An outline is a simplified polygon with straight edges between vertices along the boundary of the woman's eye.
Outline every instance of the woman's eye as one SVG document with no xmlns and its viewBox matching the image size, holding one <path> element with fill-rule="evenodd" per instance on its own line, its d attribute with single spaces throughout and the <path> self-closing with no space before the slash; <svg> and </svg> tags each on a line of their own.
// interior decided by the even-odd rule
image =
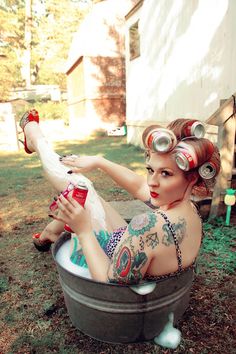
<svg viewBox="0 0 236 354">
<path fill-rule="evenodd" d="M 171 175 L 169 171 L 163 170 L 161 173 L 162 176 L 166 177 Z"/>
<path fill-rule="evenodd" d="M 146 167 L 148 174 L 153 174 L 155 172 L 151 169 L 153 168 L 147 167 Z"/>
</svg>

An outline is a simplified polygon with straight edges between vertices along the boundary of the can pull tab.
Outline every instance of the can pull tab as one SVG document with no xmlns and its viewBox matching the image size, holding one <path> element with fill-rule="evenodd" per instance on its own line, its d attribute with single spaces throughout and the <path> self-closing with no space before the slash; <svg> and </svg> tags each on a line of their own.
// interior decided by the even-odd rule
<svg viewBox="0 0 236 354">
<path fill-rule="evenodd" d="M 156 283 L 146 283 L 148 284 L 144 284 L 138 285 L 130 286 L 130 289 L 134 292 L 140 295 L 146 295 L 152 292 L 156 287 Z"/>
</svg>

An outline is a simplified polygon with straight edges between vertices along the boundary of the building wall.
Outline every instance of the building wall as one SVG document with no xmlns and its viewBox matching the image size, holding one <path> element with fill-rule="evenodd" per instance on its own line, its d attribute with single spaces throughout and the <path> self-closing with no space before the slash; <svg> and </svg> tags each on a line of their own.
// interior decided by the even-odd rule
<svg viewBox="0 0 236 354">
<path fill-rule="evenodd" d="M 72 128 L 75 124 L 79 125 L 79 120 L 85 116 L 85 95 L 84 72 L 84 62 L 83 57 L 80 57 L 68 73 L 67 76 L 68 99 L 69 119 L 69 123 Z M 77 122 L 75 122 L 75 117 L 76 119 Z"/>
<path fill-rule="evenodd" d="M 80 58 L 67 74 L 68 90 L 68 104 L 70 115 L 70 126 L 74 129 L 78 129 L 78 125 L 83 130 L 85 135 L 96 129 L 108 129 L 114 127 L 122 126 L 125 121 L 125 62 L 123 57 L 104 57 L 98 56 L 96 57 L 84 57 Z"/>
<path fill-rule="evenodd" d="M 236 0 L 227 0 L 144 0 L 142 6 L 126 15 L 126 87 L 128 142 L 139 144 L 139 138 L 144 126 L 152 122 L 162 122 L 166 123 L 178 117 L 193 117 L 204 121 L 217 110 L 222 99 L 229 98 L 236 90 L 236 48 L 233 44 L 236 39 L 236 28 L 235 24 L 236 12 Z M 139 19 L 140 55 L 130 62 L 129 44 L 129 28 Z"/>
<path fill-rule="evenodd" d="M 81 128 L 87 133 L 97 129 L 108 129 L 123 125 L 125 121 L 125 48 L 124 43 L 125 15 L 137 0 L 107 0 L 98 3 L 94 6 L 90 14 L 85 18 L 72 42 L 67 65 L 68 86 L 70 125 L 74 130 L 82 122 Z M 84 66 L 75 65 L 80 60 L 82 60 Z M 83 117 L 80 115 L 84 113 Z"/>
<path fill-rule="evenodd" d="M 86 79 L 85 84 L 85 96 L 87 103 L 87 115 L 90 120 L 93 118 L 99 117 L 100 123 L 100 128 L 106 128 L 112 125 L 117 126 L 121 126 L 125 120 L 125 63 L 123 57 L 103 57 L 99 56 L 97 57 L 91 57 L 86 60 L 85 71 L 85 75 Z"/>
</svg>

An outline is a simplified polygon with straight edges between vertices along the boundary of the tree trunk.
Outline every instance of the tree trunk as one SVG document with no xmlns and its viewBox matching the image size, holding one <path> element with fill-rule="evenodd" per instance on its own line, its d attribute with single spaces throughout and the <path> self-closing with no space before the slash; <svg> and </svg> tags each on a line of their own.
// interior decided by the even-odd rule
<svg viewBox="0 0 236 354">
<path fill-rule="evenodd" d="M 32 23 L 31 10 L 32 0 L 26 0 L 25 3 L 25 55 L 24 68 L 26 87 L 27 89 L 31 87 L 31 74 L 30 69 L 31 65 L 31 27 Z"/>
</svg>

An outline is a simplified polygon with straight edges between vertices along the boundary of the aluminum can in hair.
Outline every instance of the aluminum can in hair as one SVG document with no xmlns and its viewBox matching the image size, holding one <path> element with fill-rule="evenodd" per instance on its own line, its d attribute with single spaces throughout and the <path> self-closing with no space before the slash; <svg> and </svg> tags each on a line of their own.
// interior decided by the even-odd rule
<svg viewBox="0 0 236 354">
<path fill-rule="evenodd" d="M 176 149 L 175 156 L 176 162 L 178 166 L 181 170 L 187 171 L 193 168 L 197 167 L 197 157 L 195 152 L 193 148 L 186 143 L 182 141 L 177 144 Z"/>
<path fill-rule="evenodd" d="M 154 151 L 159 152 L 165 153 L 171 151 L 175 146 L 177 142 L 177 140 L 173 132 L 172 132 L 167 129 L 162 128 L 158 128 L 150 132 L 146 138 L 145 145 L 150 149 Z"/>
<path fill-rule="evenodd" d="M 210 162 L 206 162 L 201 166 L 199 167 L 198 171 L 200 176 L 204 179 L 212 179 L 216 174 L 216 168 L 215 164 L 209 161 Z"/>
<path fill-rule="evenodd" d="M 187 171 L 195 167 L 196 167 L 194 160 L 190 153 L 186 151 L 180 151 L 182 152 L 178 152 L 175 154 L 176 162 L 178 166 L 181 170 Z"/>
<path fill-rule="evenodd" d="M 76 200 L 82 207 L 84 207 L 86 200 L 88 192 L 88 188 L 87 187 L 84 183 L 80 182 L 73 190 L 72 194 L 72 198 Z M 73 232 L 73 230 L 68 226 L 70 225 L 65 224 L 64 227 L 65 230 L 69 232 Z"/>
<path fill-rule="evenodd" d="M 188 122 L 185 126 L 184 124 L 183 133 L 184 137 L 193 136 L 194 136 L 197 138 L 203 138 L 205 134 L 205 126 L 202 122 L 197 120 L 195 120 Z"/>
</svg>

